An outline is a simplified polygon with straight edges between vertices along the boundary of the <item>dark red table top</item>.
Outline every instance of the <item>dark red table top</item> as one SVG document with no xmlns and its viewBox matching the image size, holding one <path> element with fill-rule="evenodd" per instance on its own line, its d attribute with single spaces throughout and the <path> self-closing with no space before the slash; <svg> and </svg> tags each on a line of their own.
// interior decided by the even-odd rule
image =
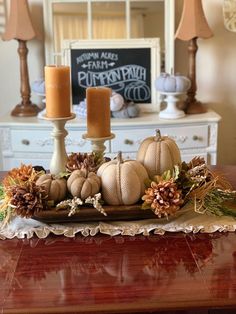
<svg viewBox="0 0 236 314">
<path fill-rule="evenodd" d="M 51 236 L 45 239 L 36 238 L 20 240 L 16 239 L 0 241 L 0 313 L 140 313 L 152 313 L 166 311 L 170 313 L 192 313 L 190 309 L 201 309 L 201 313 L 207 313 L 208 309 L 224 309 L 225 313 L 236 313 L 236 233 L 191 234 L 169 233 L 162 236 L 157 235 L 128 237 L 99 235 L 92 237 L 83 237 L 67 238 L 59 236 Z M 236 167 L 220 167 L 236 187 Z"/>
</svg>

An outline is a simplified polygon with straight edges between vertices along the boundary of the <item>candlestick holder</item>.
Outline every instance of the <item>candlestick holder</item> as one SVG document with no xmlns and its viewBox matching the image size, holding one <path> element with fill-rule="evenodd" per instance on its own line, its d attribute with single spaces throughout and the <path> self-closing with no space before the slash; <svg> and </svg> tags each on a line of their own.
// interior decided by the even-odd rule
<svg viewBox="0 0 236 314">
<path fill-rule="evenodd" d="M 53 154 L 50 163 L 50 173 L 54 175 L 58 175 L 61 171 L 62 172 L 66 170 L 67 155 L 65 147 L 65 138 L 68 134 L 68 133 L 65 128 L 65 125 L 67 121 L 74 119 L 76 115 L 73 112 L 70 117 L 57 118 L 50 118 L 46 116 L 43 116 L 43 119 L 52 122 L 54 126 L 51 134 L 54 140 L 54 145 Z"/>
<path fill-rule="evenodd" d="M 83 139 L 91 141 L 92 150 L 94 153 L 103 154 L 105 152 L 106 148 L 105 144 L 104 144 L 106 140 L 110 140 L 114 138 L 115 138 L 115 134 L 111 133 L 110 136 L 106 137 L 96 138 L 92 138 L 87 135 L 89 134 L 83 134 L 82 137 Z"/>
<path fill-rule="evenodd" d="M 159 113 L 159 117 L 165 119 L 176 119 L 184 117 L 185 115 L 184 111 L 177 108 L 177 103 L 179 100 L 179 96 L 185 95 L 187 93 L 179 92 L 167 92 L 163 93 L 162 91 L 161 95 L 162 93 L 165 97 L 165 102 L 167 103 L 167 107 Z"/>
</svg>

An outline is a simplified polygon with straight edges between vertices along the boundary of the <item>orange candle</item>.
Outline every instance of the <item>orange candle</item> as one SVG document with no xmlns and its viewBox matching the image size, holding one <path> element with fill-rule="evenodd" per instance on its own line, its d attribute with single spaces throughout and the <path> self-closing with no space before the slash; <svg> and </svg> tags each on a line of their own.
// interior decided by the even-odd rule
<svg viewBox="0 0 236 314">
<path fill-rule="evenodd" d="M 96 138 L 107 137 L 111 135 L 110 128 L 110 105 L 111 89 L 106 87 L 91 87 L 86 90 L 87 115 L 87 136 L 91 138 Z"/>
<path fill-rule="evenodd" d="M 70 66 L 45 66 L 45 80 L 46 102 L 46 116 L 49 118 L 62 118 L 71 116 L 71 100 L 70 77 Z"/>
</svg>

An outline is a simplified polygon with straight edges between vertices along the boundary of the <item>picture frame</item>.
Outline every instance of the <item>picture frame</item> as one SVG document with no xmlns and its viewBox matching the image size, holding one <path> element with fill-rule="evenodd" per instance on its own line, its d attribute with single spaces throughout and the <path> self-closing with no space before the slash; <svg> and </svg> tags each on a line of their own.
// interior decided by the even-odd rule
<svg viewBox="0 0 236 314">
<path fill-rule="evenodd" d="M 84 100 L 86 88 L 92 86 L 105 86 L 110 87 L 113 91 L 121 94 L 125 100 L 134 102 L 139 104 L 141 110 L 147 112 L 159 112 L 160 108 L 158 94 L 155 87 L 155 80 L 160 75 L 161 67 L 161 63 L 160 42 L 159 38 L 154 38 L 146 39 L 141 39 L 87 40 L 64 40 L 62 46 L 62 63 L 71 67 L 72 103 L 75 105 Z"/>
</svg>

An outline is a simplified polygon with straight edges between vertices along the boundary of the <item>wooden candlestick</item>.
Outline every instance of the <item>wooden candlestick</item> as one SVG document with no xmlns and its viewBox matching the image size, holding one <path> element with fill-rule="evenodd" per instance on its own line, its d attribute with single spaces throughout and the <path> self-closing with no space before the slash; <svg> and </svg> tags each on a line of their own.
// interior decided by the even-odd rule
<svg viewBox="0 0 236 314">
<path fill-rule="evenodd" d="M 26 117 L 35 116 L 39 113 L 39 109 L 36 105 L 31 103 L 30 97 L 31 95 L 31 91 L 29 81 L 28 69 L 27 60 L 28 49 L 26 45 L 26 41 L 18 39 L 19 46 L 18 48 L 18 52 L 20 60 L 20 90 L 21 94 L 22 102 L 15 107 L 11 113 L 12 116 Z"/>
<path fill-rule="evenodd" d="M 187 98 L 185 102 L 185 108 L 186 113 L 191 114 L 205 113 L 207 111 L 202 104 L 202 103 L 195 98 L 196 93 L 197 89 L 196 78 L 196 56 L 198 48 L 197 43 L 197 36 L 189 41 L 188 49 L 189 59 L 188 76 L 191 81 L 191 86 L 187 93 Z"/>
<path fill-rule="evenodd" d="M 50 121 L 55 125 L 51 134 L 54 139 L 54 148 L 53 153 L 50 164 L 50 173 L 54 175 L 58 175 L 60 173 L 65 171 L 66 169 L 66 164 L 68 156 L 67 155 L 65 147 L 65 137 L 66 137 L 68 133 L 65 128 L 65 125 L 68 120 L 74 119 L 76 115 L 73 112 L 70 117 L 60 118 L 49 118 L 43 115 L 43 119 Z"/>
<path fill-rule="evenodd" d="M 83 134 L 82 138 L 87 140 L 91 141 L 92 151 L 92 152 L 97 153 L 101 155 L 103 155 L 106 149 L 106 148 L 105 144 L 104 144 L 106 140 L 110 140 L 114 138 L 116 134 L 110 133 L 110 136 L 106 137 L 97 138 L 89 137 L 88 134 Z"/>
</svg>

